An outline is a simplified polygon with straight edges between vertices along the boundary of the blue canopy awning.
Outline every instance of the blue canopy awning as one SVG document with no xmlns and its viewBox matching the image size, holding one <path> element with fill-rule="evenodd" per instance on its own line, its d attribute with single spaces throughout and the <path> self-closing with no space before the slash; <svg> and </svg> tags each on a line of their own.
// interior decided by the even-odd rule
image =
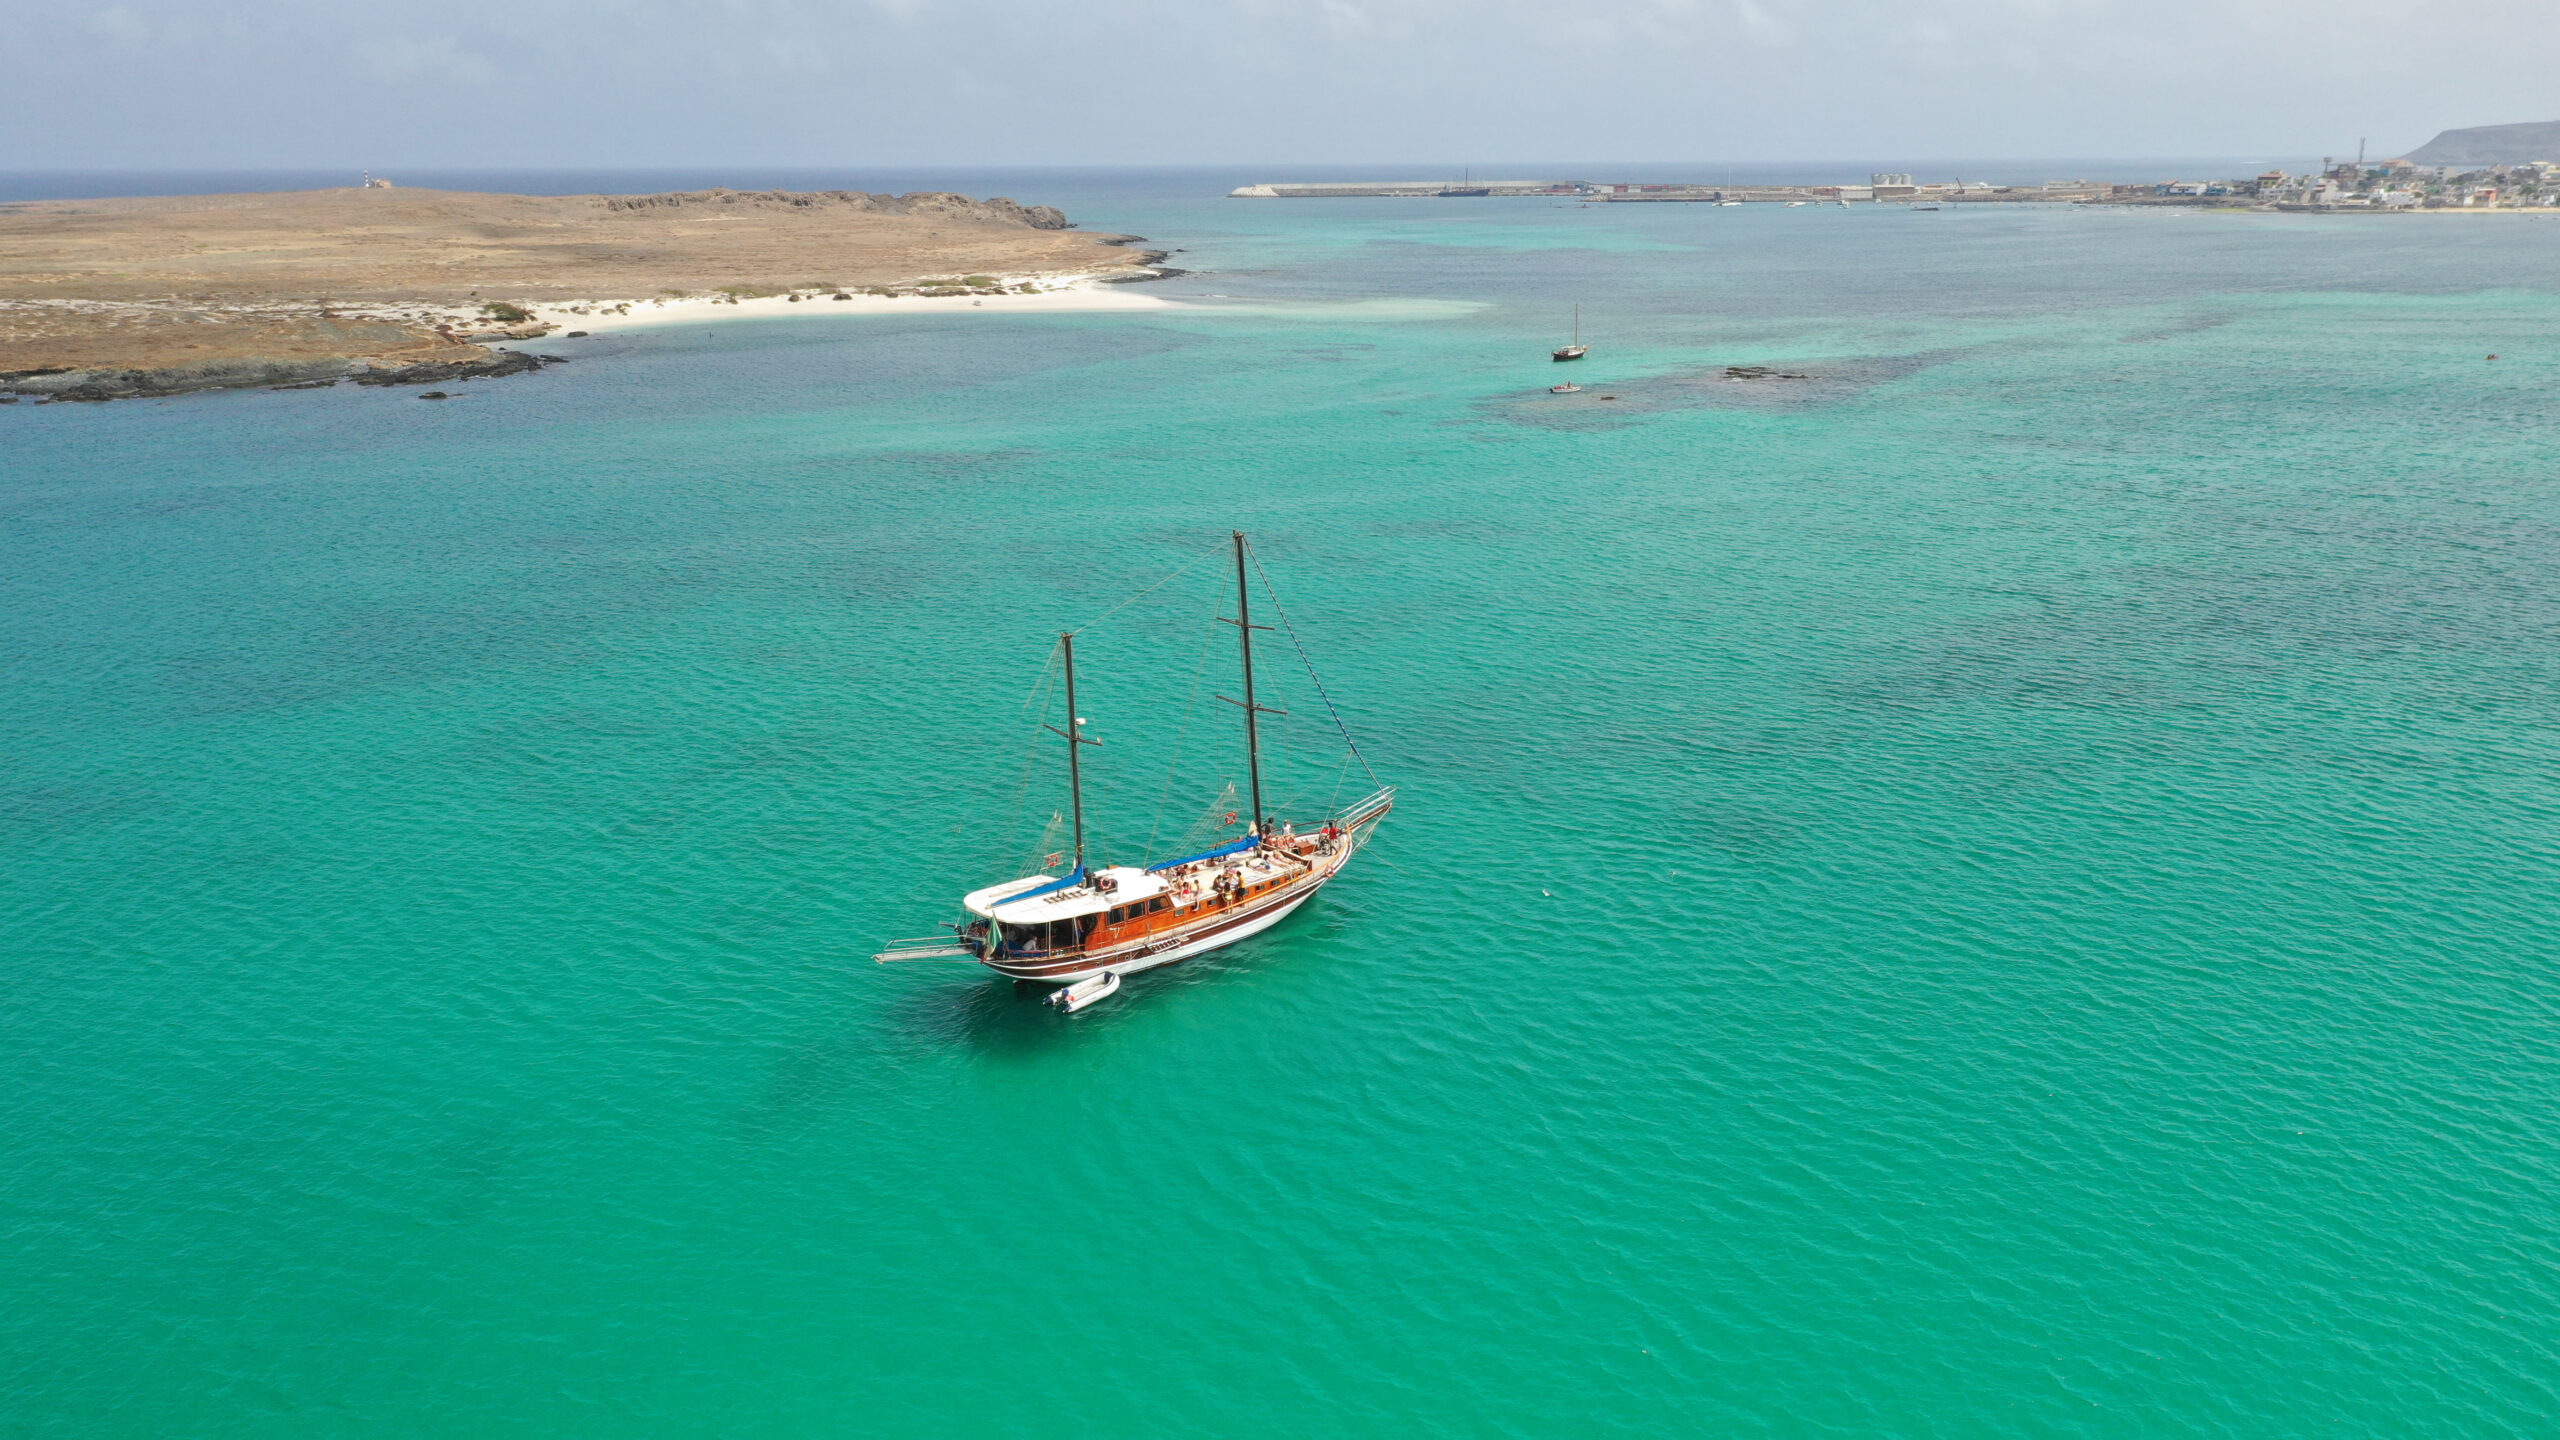
<svg viewBox="0 0 2560 1440">
<path fill-rule="evenodd" d="M 1170 861 L 1149 867 L 1149 873 L 1155 873 L 1201 861 L 1217 859 L 1251 850 L 1259 845 L 1259 837 L 1248 835 L 1242 838 L 1206 852 Z"/>
</svg>

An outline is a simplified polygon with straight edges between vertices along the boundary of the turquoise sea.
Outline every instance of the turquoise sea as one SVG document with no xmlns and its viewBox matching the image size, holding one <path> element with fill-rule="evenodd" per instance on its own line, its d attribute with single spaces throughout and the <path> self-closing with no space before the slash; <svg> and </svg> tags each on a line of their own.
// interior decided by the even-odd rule
<svg viewBox="0 0 2560 1440">
<path fill-rule="evenodd" d="M 2560 1407 L 2560 219 L 1225 201 L 1233 176 L 1008 187 L 1183 253 L 1154 313 L 791 318 L 559 343 L 573 363 L 424 405 L 409 392 L 338 390 L 0 409 L 0 1433 L 12 1436 L 883 1435 L 2552 1436 Z M 1350 874 L 1281 929 L 1063 1018 L 975 967 L 870 963 L 1036 847 L 1064 786 L 1030 698 L 1058 631 L 1098 620 L 1077 642 L 1098 858 L 1163 855 L 1240 767 L 1221 540 L 1247 529 L 1346 723 L 1400 806 Z M 1307 812 L 1361 784 L 1279 632 L 1273 786 Z M 1590 360 L 1550 365 L 1578 302 Z"/>
</svg>

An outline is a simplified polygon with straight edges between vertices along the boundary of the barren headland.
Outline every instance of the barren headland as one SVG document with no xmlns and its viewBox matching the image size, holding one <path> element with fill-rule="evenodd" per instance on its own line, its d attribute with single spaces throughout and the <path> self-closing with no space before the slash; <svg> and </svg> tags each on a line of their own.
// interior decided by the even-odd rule
<svg viewBox="0 0 2560 1440">
<path fill-rule="evenodd" d="M 64 399 L 101 399 L 247 385 L 422 382 L 537 367 L 541 358 L 519 350 L 493 351 L 488 342 L 532 339 L 558 327 L 533 313 L 537 307 L 611 308 L 703 297 L 992 294 L 1051 288 L 1085 279 L 1145 278 L 1160 255 L 1131 247 L 1132 238 L 1075 231 L 1056 209 L 942 193 L 704 191 L 653 195 L 551 197 L 370 187 L 300 192 L 0 204 L 0 390 Z"/>
</svg>

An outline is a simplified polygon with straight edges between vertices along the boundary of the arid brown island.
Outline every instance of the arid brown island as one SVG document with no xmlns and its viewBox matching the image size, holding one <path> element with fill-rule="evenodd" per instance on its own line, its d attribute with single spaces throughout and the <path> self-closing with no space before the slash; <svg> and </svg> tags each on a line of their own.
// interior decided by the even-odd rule
<svg viewBox="0 0 2560 1440">
<path fill-rule="evenodd" d="M 1076 232 L 1056 209 L 937 193 L 713 191 L 639 196 L 538 197 L 373 187 L 289 193 L 0 204 L 0 390 L 84 400 L 252 385 L 419 382 L 532 368 L 539 359 L 478 342 L 535 337 L 550 328 L 520 313 L 536 302 L 614 303 L 663 297 L 848 291 L 957 293 L 1097 276 L 1139 278 L 1160 255 L 1127 247 L 1131 237 Z"/>
</svg>

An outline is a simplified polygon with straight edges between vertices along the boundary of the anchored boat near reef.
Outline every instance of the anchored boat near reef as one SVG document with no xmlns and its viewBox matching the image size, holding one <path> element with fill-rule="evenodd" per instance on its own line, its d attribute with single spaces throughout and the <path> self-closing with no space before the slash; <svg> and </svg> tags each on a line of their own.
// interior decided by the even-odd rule
<svg viewBox="0 0 2560 1440">
<path fill-rule="evenodd" d="M 1139 866 L 1088 864 L 1082 811 L 1081 750 L 1101 742 L 1085 734 L 1075 697 L 1074 631 L 1062 635 L 1067 726 L 1046 727 L 1066 742 L 1074 831 L 1073 864 L 1065 875 L 1033 874 L 969 892 L 960 903 L 971 919 L 948 927 L 950 935 L 891 941 L 875 960 L 971 959 L 1014 979 L 1064 986 L 1048 998 L 1070 1014 L 1117 991 L 1119 977 L 1173 963 L 1235 943 L 1278 924 L 1342 872 L 1393 806 L 1392 786 L 1301 826 L 1264 808 L 1257 719 L 1277 712 L 1254 699 L 1253 634 L 1271 627 L 1251 623 L 1245 536 L 1233 532 L 1239 614 L 1233 618 L 1241 643 L 1241 707 L 1244 719 L 1251 810 L 1243 837 L 1165 863 Z"/>
<path fill-rule="evenodd" d="M 1582 307 L 1574 304 L 1574 342 L 1566 346 L 1556 346 L 1556 359 L 1579 359 L 1592 353 L 1592 348 L 1582 343 Z"/>
</svg>

